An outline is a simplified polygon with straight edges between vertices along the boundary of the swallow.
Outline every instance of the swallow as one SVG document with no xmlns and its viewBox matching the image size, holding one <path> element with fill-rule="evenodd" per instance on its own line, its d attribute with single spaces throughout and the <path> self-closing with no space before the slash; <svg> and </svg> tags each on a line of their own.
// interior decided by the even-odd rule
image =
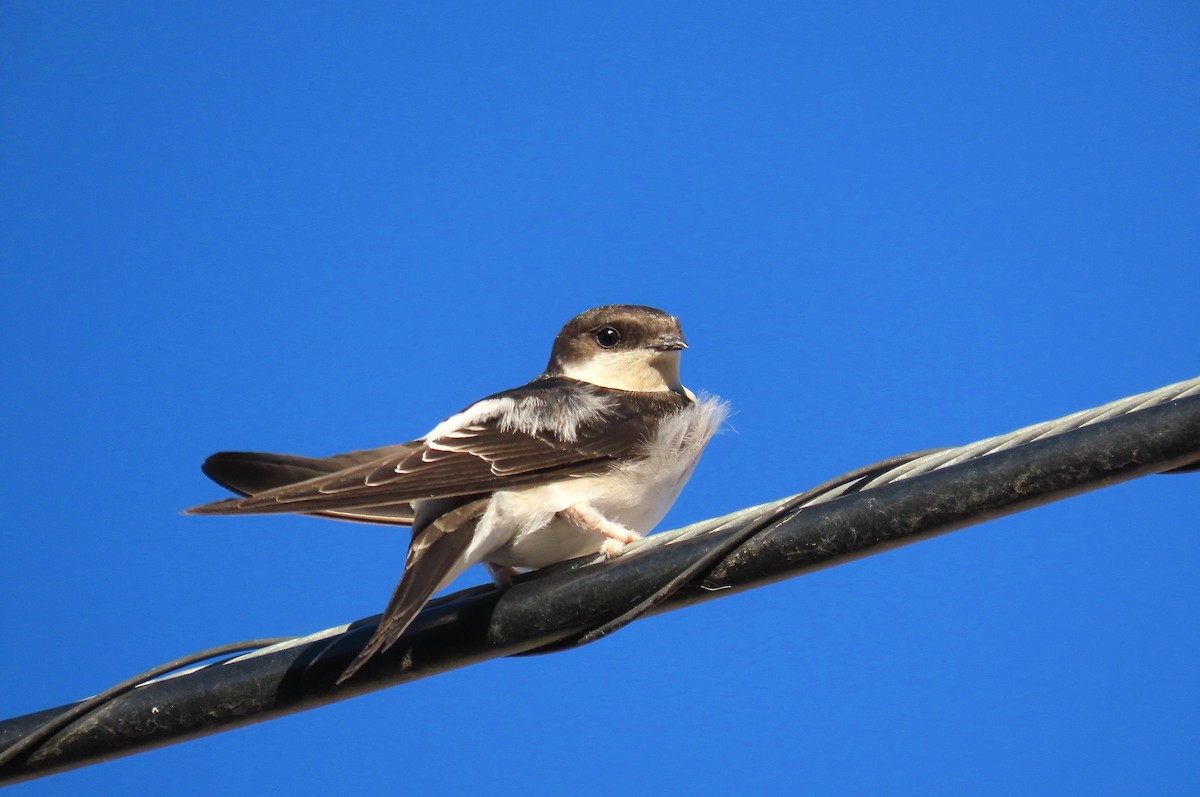
<svg viewBox="0 0 1200 797">
<path fill-rule="evenodd" d="M 713 396 L 696 396 L 680 382 L 680 354 L 687 346 L 678 319 L 658 309 L 633 305 L 609 305 L 585 311 L 569 321 L 555 337 L 546 371 L 525 385 L 485 397 L 439 423 L 426 435 L 410 442 L 322 458 L 250 452 L 220 452 L 206 459 L 202 471 L 217 483 L 242 496 L 194 507 L 186 514 L 213 515 L 296 513 L 351 521 L 412 526 L 412 536 L 402 576 L 372 637 L 340 677 L 339 684 L 400 638 L 429 598 L 474 564 L 483 562 L 500 584 L 519 572 L 590 554 L 620 555 L 626 545 L 648 533 L 664 516 L 693 472 L 702 451 L 727 416 L 728 404 Z"/>
</svg>

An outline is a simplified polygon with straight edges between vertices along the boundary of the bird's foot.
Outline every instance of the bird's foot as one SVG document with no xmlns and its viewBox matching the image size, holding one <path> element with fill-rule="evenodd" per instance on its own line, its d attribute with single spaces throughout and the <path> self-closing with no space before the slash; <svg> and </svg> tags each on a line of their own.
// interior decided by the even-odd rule
<svg viewBox="0 0 1200 797">
<path fill-rule="evenodd" d="M 484 563 L 494 583 L 499 587 L 506 588 L 512 585 L 514 577 L 521 572 L 517 567 L 488 563 Z"/>
<path fill-rule="evenodd" d="M 587 503 L 578 503 L 558 513 L 582 529 L 606 537 L 599 550 L 608 558 L 614 558 L 622 554 L 626 545 L 640 539 L 642 535 L 616 522 L 609 520 Z"/>
<path fill-rule="evenodd" d="M 605 539 L 601 545 L 600 552 L 608 559 L 613 559 L 623 554 L 626 543 L 613 539 Z"/>
</svg>

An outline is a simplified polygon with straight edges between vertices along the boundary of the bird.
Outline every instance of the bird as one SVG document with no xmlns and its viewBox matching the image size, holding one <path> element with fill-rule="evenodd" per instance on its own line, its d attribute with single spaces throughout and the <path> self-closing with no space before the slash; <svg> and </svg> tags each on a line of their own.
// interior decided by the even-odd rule
<svg viewBox="0 0 1200 797">
<path fill-rule="evenodd" d="M 201 469 L 209 478 L 241 496 L 193 507 L 184 514 L 223 515 L 294 513 L 361 522 L 411 526 L 412 534 L 402 575 L 372 637 L 338 678 L 339 685 L 400 638 L 429 598 L 474 564 L 484 563 L 498 584 L 507 584 L 515 574 L 585 555 L 619 556 L 627 545 L 650 532 L 672 506 L 706 446 L 728 416 L 728 404 L 715 396 L 693 393 L 680 382 L 680 354 L 687 346 L 678 318 L 653 307 L 618 304 L 592 308 L 570 319 L 555 337 L 546 369 L 527 384 L 487 396 L 437 424 L 424 436 L 410 442 L 319 458 L 256 452 L 219 452 L 207 458 Z"/>
</svg>

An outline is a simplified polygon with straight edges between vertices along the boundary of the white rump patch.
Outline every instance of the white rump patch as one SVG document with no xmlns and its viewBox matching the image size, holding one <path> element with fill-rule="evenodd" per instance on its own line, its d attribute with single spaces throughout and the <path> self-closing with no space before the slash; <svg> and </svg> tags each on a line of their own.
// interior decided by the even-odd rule
<svg viewBox="0 0 1200 797">
<path fill-rule="evenodd" d="M 545 396 L 536 393 L 517 399 L 505 397 L 482 400 L 437 425 L 423 439 L 430 443 L 442 439 L 464 439 L 472 437 L 484 428 L 485 422 L 497 420 L 500 431 L 515 431 L 530 435 L 548 431 L 564 442 L 575 442 L 580 426 L 598 421 L 609 412 L 611 404 L 608 399 L 581 391 L 562 391 L 551 394 L 556 401 L 548 402 Z"/>
<path fill-rule="evenodd" d="M 429 441 L 447 437 L 460 437 L 470 436 L 462 434 L 465 428 L 491 419 L 509 411 L 517 403 L 511 398 L 505 397 L 481 400 L 462 411 L 446 419 L 433 428 L 423 439 Z"/>
</svg>

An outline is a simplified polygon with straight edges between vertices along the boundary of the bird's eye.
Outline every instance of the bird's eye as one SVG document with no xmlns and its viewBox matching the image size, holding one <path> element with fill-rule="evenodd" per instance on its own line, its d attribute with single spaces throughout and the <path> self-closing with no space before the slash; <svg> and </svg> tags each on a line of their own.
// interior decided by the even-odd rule
<svg viewBox="0 0 1200 797">
<path fill-rule="evenodd" d="M 613 327 L 602 327 L 594 332 L 595 341 L 603 348 L 611 348 L 617 345 L 622 339 L 619 331 Z"/>
</svg>

